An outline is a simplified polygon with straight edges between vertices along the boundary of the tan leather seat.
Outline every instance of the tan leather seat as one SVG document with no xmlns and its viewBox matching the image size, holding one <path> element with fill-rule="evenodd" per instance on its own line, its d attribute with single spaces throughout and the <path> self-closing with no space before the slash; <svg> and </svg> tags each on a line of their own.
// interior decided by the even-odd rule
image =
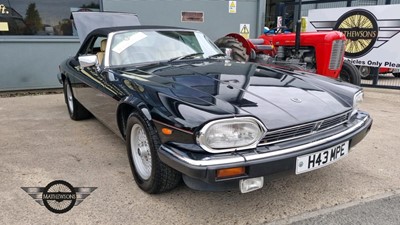
<svg viewBox="0 0 400 225">
<path fill-rule="evenodd" d="M 99 51 L 96 55 L 98 60 L 98 64 L 101 65 L 103 64 L 103 61 L 106 47 L 107 43 L 107 39 L 103 39 L 100 44 L 100 53 Z"/>
</svg>

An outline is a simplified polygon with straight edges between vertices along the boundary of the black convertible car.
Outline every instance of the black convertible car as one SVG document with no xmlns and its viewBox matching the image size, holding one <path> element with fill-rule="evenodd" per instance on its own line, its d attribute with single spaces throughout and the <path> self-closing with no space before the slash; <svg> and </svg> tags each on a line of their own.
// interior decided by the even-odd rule
<svg viewBox="0 0 400 225">
<path fill-rule="evenodd" d="M 371 128 L 372 120 L 367 113 L 359 110 L 358 106 L 364 97 L 360 87 L 305 72 L 297 72 L 250 63 L 231 62 L 202 32 L 190 29 L 148 26 L 116 26 L 95 29 L 87 34 L 78 53 L 61 63 L 59 78 L 62 83 L 70 117 L 74 120 L 86 119 L 93 115 L 118 135 L 125 140 L 134 179 L 140 188 L 149 193 L 158 193 L 175 188 L 182 178 L 189 187 L 200 190 L 225 190 L 235 188 L 244 193 L 264 187 L 264 176 L 284 171 L 290 171 L 299 174 L 317 169 L 337 161 L 347 155 L 352 147 L 362 140 Z"/>
</svg>

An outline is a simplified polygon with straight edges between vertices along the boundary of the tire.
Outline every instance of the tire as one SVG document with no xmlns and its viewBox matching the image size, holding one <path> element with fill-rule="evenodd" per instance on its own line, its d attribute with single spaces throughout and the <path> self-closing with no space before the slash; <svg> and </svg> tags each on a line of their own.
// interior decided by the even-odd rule
<svg viewBox="0 0 400 225">
<path fill-rule="evenodd" d="M 392 73 L 394 77 L 399 78 L 400 78 L 400 73 Z"/>
<path fill-rule="evenodd" d="M 360 73 L 361 79 L 370 79 L 372 78 L 371 73 L 371 68 L 366 66 L 360 66 L 358 69 Z"/>
<path fill-rule="evenodd" d="M 339 75 L 340 79 L 340 80 L 351 83 L 355 85 L 360 86 L 361 82 L 361 76 L 359 71 L 356 66 L 355 66 L 349 62 L 345 61 L 344 60 L 343 65 Z"/>
<path fill-rule="evenodd" d="M 126 131 L 127 136 L 126 137 L 127 151 L 131 168 L 136 184 L 144 191 L 150 194 L 156 194 L 171 190 L 179 184 L 181 180 L 181 174 L 175 170 L 163 163 L 158 157 L 157 150 L 160 146 L 160 141 L 156 131 L 147 119 L 135 112 L 134 112 L 128 117 Z"/>
<path fill-rule="evenodd" d="M 68 79 L 65 79 L 63 83 L 63 87 L 64 95 L 70 117 L 73 120 L 77 120 L 75 121 L 87 119 L 91 117 L 91 113 L 82 105 L 75 99 L 71 86 L 71 85 Z"/>
<path fill-rule="evenodd" d="M 232 49 L 231 56 L 232 60 L 242 62 L 247 62 L 249 59 L 249 57 L 246 52 L 246 48 L 242 45 L 243 44 L 233 37 L 227 36 L 220 38 L 214 42 L 219 48 L 228 48 Z"/>
</svg>

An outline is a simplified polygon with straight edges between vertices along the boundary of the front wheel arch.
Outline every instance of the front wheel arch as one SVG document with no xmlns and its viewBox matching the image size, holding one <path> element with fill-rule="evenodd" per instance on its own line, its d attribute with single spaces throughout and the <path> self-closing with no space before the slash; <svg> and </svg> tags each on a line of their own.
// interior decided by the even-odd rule
<svg viewBox="0 0 400 225">
<path fill-rule="evenodd" d="M 75 98 L 74 94 L 70 80 L 67 78 L 64 79 L 63 86 L 64 98 L 67 105 L 68 112 L 71 119 L 76 121 L 90 118 L 93 115 Z"/>
<path fill-rule="evenodd" d="M 117 122 L 119 130 L 123 138 L 126 140 L 126 131 L 127 121 L 131 113 L 139 113 L 143 116 L 147 116 L 145 117 L 152 123 L 151 117 L 149 113 L 143 113 L 145 108 L 148 112 L 147 108 L 143 102 L 142 102 L 138 99 L 134 99 L 131 101 L 124 101 L 119 104 L 117 111 Z"/>
<path fill-rule="evenodd" d="M 61 73 L 61 79 L 63 87 L 64 90 L 64 83 L 67 82 L 67 78 L 65 74 Z M 64 98 L 66 104 L 67 104 L 67 100 L 68 99 Z"/>
</svg>

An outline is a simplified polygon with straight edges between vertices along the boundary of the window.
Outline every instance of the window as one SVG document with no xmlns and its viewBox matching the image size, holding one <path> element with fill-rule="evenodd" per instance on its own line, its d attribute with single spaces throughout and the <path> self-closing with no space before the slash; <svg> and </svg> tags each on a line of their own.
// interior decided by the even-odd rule
<svg viewBox="0 0 400 225">
<path fill-rule="evenodd" d="M 84 50 L 80 52 L 81 55 L 90 54 L 95 54 L 99 52 L 100 52 L 101 48 L 101 41 L 105 39 L 107 39 L 107 37 L 104 37 L 100 36 L 98 37 L 93 37 L 89 44 L 87 46 Z"/>
<path fill-rule="evenodd" d="M 30 1 L 24 0 L 0 0 L 0 35 L 57 35 L 66 36 L 77 35 L 72 25 L 72 16 L 71 12 L 78 11 L 99 11 L 100 5 L 98 0 L 34 0 Z"/>
</svg>

